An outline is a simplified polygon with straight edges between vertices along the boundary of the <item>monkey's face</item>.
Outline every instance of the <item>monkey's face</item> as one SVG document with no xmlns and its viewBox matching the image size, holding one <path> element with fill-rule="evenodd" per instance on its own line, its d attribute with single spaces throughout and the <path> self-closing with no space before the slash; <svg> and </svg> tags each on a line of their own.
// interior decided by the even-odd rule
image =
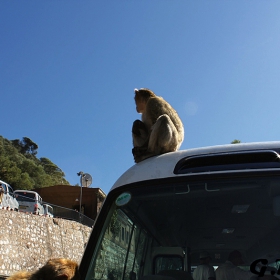
<svg viewBox="0 0 280 280">
<path fill-rule="evenodd" d="M 139 113 L 143 113 L 145 109 L 146 105 L 146 101 L 141 94 L 136 88 L 135 90 L 135 96 L 134 98 L 136 106 L 136 111 Z"/>
<path fill-rule="evenodd" d="M 139 113 L 143 113 L 145 109 L 146 105 L 145 103 L 141 102 L 142 103 L 138 103 L 136 107 L 136 111 Z"/>
<path fill-rule="evenodd" d="M 146 105 L 146 103 L 143 99 L 139 98 L 136 97 L 138 96 L 135 96 L 136 110 L 138 113 L 143 113 L 145 109 Z"/>
</svg>

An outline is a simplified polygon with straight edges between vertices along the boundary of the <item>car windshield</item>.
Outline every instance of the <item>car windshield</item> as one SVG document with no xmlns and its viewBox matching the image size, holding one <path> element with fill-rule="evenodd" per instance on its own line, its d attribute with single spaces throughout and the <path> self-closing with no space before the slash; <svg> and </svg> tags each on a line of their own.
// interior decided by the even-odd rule
<svg viewBox="0 0 280 280">
<path fill-rule="evenodd" d="M 13 194 L 13 190 L 8 184 L 8 192 L 11 194 Z"/>
<path fill-rule="evenodd" d="M 212 256 L 212 265 L 216 267 L 225 262 L 230 252 L 236 249 L 243 253 L 244 267 L 248 269 L 253 261 L 261 258 L 268 259 L 270 264 L 280 257 L 280 250 L 277 246 L 280 232 L 280 177 L 256 176 L 235 175 L 231 177 L 224 176 L 206 176 L 189 179 L 182 177 L 171 179 L 149 181 L 114 190 L 108 196 L 104 207 L 108 210 L 106 217 L 95 225 L 97 231 L 101 232 L 94 241 L 94 234 L 83 258 L 91 258 L 86 279 L 131 279 L 132 274 L 139 280 L 145 273 L 145 268 L 149 261 L 154 273 L 158 270 L 153 261 L 146 258 L 156 247 L 176 247 L 181 248 L 188 260 L 189 271 L 199 264 L 199 253 L 206 250 Z M 184 269 L 179 257 L 172 259 L 176 269 Z"/>
<path fill-rule="evenodd" d="M 17 200 L 20 201 L 25 201 L 34 202 L 36 198 L 34 193 L 26 192 L 18 192 L 16 193 L 17 197 Z"/>
</svg>

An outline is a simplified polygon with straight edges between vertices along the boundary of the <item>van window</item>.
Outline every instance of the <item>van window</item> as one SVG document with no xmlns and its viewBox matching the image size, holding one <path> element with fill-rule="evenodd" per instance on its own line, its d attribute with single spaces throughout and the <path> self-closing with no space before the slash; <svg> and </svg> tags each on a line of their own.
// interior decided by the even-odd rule
<svg viewBox="0 0 280 280">
<path fill-rule="evenodd" d="M 35 201 L 36 199 L 36 197 L 34 193 L 26 192 L 17 192 L 17 196 L 18 194 L 17 199 L 19 201 Z"/>
<path fill-rule="evenodd" d="M 12 196 L 13 194 L 13 190 L 8 184 L 8 191 Z"/>
<path fill-rule="evenodd" d="M 171 256 L 166 255 L 168 256 L 159 256 L 155 257 L 154 262 L 155 274 L 157 274 L 162 271 L 167 270 L 183 270 L 184 266 L 184 263 L 182 258 L 183 257 L 170 255 Z"/>
<path fill-rule="evenodd" d="M 92 271 L 97 279 L 103 279 L 104 271 L 109 278 L 120 279 L 122 276 L 124 263 L 126 264 L 125 275 L 128 280 L 130 272 L 139 273 L 141 266 L 142 256 L 149 238 L 148 236 L 141 226 L 136 221 L 132 222 L 126 214 L 120 209 L 112 209 L 111 219 L 108 220 L 106 225 L 103 230 L 103 236 L 99 248 L 96 252 L 96 259 L 92 266 Z M 128 243 L 123 236 L 124 228 L 127 230 L 128 236 Z M 107 256 L 111 259 L 109 264 L 102 261 L 102 259 Z"/>
</svg>

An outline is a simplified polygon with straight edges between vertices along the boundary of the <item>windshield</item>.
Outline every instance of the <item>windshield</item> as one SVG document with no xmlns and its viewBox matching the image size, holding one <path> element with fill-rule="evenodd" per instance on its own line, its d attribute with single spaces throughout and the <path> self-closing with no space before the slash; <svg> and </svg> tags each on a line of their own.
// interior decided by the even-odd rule
<svg viewBox="0 0 280 280">
<path fill-rule="evenodd" d="M 264 176 L 248 177 L 235 175 L 234 178 L 219 177 L 195 180 L 185 177 L 140 183 L 136 186 L 123 188 L 110 193 L 106 202 L 109 203 L 106 219 L 99 219 L 100 224 L 96 224 L 97 231 L 100 227 L 100 235 L 92 236 L 84 257 L 91 259 L 86 279 L 138 279 L 147 274 L 154 274 L 159 271 L 156 253 L 157 248 L 180 248 L 185 260 L 185 264 L 171 252 L 172 260 L 166 264 L 166 258 L 162 261 L 164 269 L 169 266 L 173 266 L 177 270 L 185 270 L 192 271 L 199 263 L 199 254 L 204 251 L 208 251 L 212 259 L 211 264 L 217 267 L 226 261 L 230 252 L 237 249 L 242 253 L 244 262 L 243 268 L 250 269 L 250 264 L 259 258 L 267 259 L 269 263 L 275 262 L 280 256 L 279 240 L 280 228 L 280 177 L 272 177 Z"/>
<path fill-rule="evenodd" d="M 15 192 L 17 200 L 19 201 L 23 201 L 34 202 L 36 199 L 36 197 L 34 193 L 26 192 Z"/>
</svg>

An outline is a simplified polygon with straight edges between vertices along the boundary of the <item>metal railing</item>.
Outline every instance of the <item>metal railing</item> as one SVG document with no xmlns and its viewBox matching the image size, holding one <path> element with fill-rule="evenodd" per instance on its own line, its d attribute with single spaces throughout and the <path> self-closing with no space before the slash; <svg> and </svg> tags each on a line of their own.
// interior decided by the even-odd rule
<svg viewBox="0 0 280 280">
<path fill-rule="evenodd" d="M 75 210 L 59 206 L 44 202 L 45 203 L 52 206 L 53 208 L 53 214 L 55 218 L 59 218 L 76 221 L 87 226 L 92 227 L 94 223 L 94 220 Z"/>
<path fill-rule="evenodd" d="M 60 218 L 75 221 L 87 226 L 92 227 L 94 223 L 94 220 L 75 210 L 63 207 L 56 205 L 43 201 L 39 202 L 37 201 L 36 203 L 39 203 L 43 205 L 46 204 L 52 207 L 53 213 L 48 213 L 53 215 L 54 218 Z M 35 203 L 35 200 L 31 198 L 23 196 L 23 195 L 16 194 L 16 197 L 19 197 L 24 198 L 25 201 L 33 202 Z M 40 214 L 40 215 L 44 215 L 41 209 Z M 20 209 L 19 209 L 21 211 L 25 211 Z M 20 200 L 19 203 L 20 205 Z M 45 207 L 44 210 L 45 212 Z"/>
</svg>

